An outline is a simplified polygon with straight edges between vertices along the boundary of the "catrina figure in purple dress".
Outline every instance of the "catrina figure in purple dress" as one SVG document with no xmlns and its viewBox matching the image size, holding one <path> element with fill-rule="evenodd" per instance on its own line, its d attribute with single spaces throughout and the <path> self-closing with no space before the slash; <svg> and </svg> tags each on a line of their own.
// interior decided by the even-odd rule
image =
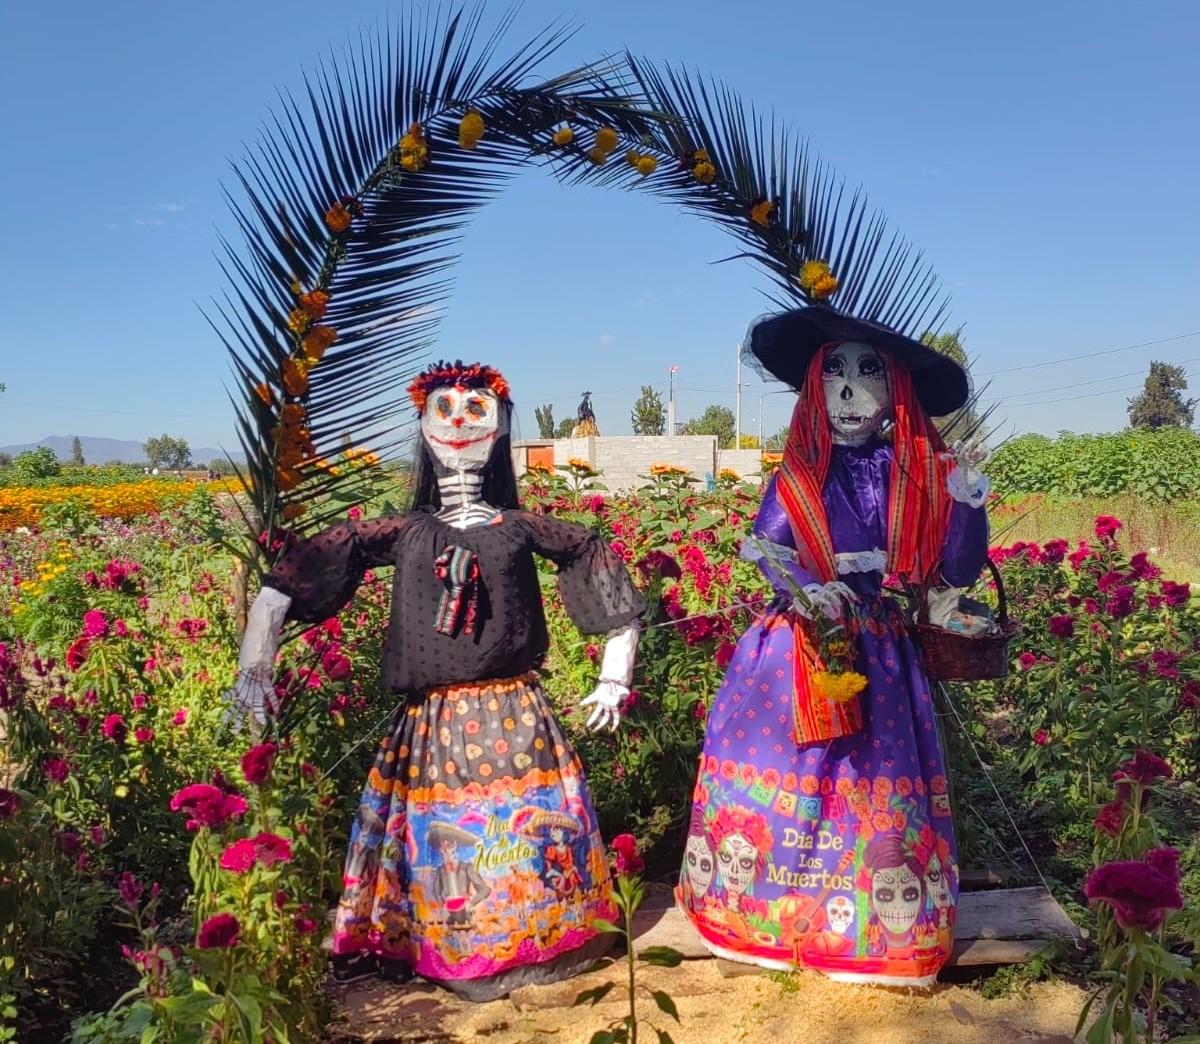
<svg viewBox="0 0 1200 1044">
<path fill-rule="evenodd" d="M 677 900 L 709 949 L 723 957 L 773 968 L 809 967 L 844 981 L 927 986 L 950 956 L 958 885 L 957 855 L 945 768 L 928 680 L 897 605 L 882 591 L 885 576 L 900 575 L 916 588 L 966 588 L 978 578 L 987 554 L 986 480 L 977 469 L 982 454 L 972 445 L 948 450 L 929 418 L 955 412 L 968 400 L 967 376 L 954 361 L 882 325 L 843 316 L 829 307 L 806 307 L 761 319 L 749 330 L 748 349 L 762 368 L 798 392 L 781 469 L 767 487 L 745 554 L 757 561 L 777 592 L 769 611 L 743 634 L 709 714 Z"/>
</svg>

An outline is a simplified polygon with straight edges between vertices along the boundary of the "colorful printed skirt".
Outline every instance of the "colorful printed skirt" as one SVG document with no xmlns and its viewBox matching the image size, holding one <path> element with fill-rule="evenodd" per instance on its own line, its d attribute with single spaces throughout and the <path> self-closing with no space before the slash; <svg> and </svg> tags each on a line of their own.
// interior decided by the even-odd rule
<svg viewBox="0 0 1200 1044">
<path fill-rule="evenodd" d="M 782 969 L 804 966 L 846 981 L 896 985 L 929 985 L 950 955 L 958 891 L 958 870 L 950 802 L 929 684 L 893 605 L 878 600 L 862 634 L 858 669 L 870 682 L 861 695 L 864 725 L 856 734 L 801 748 L 793 741 L 793 637 L 787 616 L 770 616 L 752 626 L 741 639 L 709 716 L 676 900 L 711 951 L 727 958 Z"/>
<path fill-rule="evenodd" d="M 333 938 L 334 956 L 369 953 L 447 987 L 470 1000 L 492 1000 L 521 985 L 554 981 L 579 972 L 607 950 L 611 938 L 591 928 L 594 918 L 616 919 L 605 851 L 579 761 L 533 673 L 514 678 L 432 689 L 400 709 L 371 769 L 351 835 Z"/>
</svg>

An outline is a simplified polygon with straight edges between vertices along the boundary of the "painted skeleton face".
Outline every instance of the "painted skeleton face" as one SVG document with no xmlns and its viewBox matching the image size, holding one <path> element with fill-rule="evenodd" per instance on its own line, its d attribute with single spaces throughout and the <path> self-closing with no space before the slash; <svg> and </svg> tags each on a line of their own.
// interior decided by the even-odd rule
<svg viewBox="0 0 1200 1044">
<path fill-rule="evenodd" d="M 486 466 L 497 440 L 507 433 L 507 418 L 496 395 L 488 389 L 475 389 L 456 386 L 436 387 L 428 396 L 421 418 L 421 432 L 437 463 L 448 472 L 479 472 Z"/>
<path fill-rule="evenodd" d="M 744 837 L 735 833 L 723 839 L 717 847 L 717 864 L 722 880 L 729 892 L 740 895 L 748 891 L 756 876 L 758 857 L 757 849 Z"/>
<path fill-rule="evenodd" d="M 831 930 L 839 935 L 845 935 L 854 919 L 854 905 L 848 897 L 839 895 L 830 899 L 826 905 L 826 913 Z"/>
<path fill-rule="evenodd" d="M 890 414 L 893 402 L 885 363 L 876 350 L 867 345 L 853 342 L 839 345 L 825 354 L 822 375 L 826 406 L 834 442 L 851 445 L 861 444 L 877 431 Z"/>
<path fill-rule="evenodd" d="M 919 878 L 907 865 L 877 870 L 872 874 L 871 891 L 871 904 L 885 930 L 892 936 L 903 936 L 910 932 L 920 911 L 923 895 Z"/>
<path fill-rule="evenodd" d="M 949 876 L 936 855 L 930 858 L 925 875 L 927 889 L 935 907 L 940 910 L 947 909 L 952 905 Z"/>
<path fill-rule="evenodd" d="M 689 835 L 685 847 L 685 869 L 694 894 L 698 896 L 705 894 L 711 884 L 715 869 L 713 853 L 705 837 L 701 835 Z"/>
</svg>

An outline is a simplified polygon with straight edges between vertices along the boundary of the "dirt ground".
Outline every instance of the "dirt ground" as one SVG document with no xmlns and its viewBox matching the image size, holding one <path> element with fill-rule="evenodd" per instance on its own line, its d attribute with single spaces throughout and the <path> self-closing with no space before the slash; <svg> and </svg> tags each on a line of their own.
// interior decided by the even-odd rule
<svg viewBox="0 0 1200 1044">
<path fill-rule="evenodd" d="M 819 975 L 801 972 L 787 981 L 757 973 L 724 977 L 715 960 L 686 960 L 678 969 L 640 968 L 640 981 L 650 989 L 667 991 L 676 1001 L 681 1019 L 679 1025 L 657 1010 L 648 993 L 639 998 L 640 1038 L 648 1044 L 658 1039 L 646 1022 L 667 1030 L 677 1044 L 970 1044 L 1071 1044 L 1077 1017 L 1086 997 L 1080 989 L 1067 983 L 1038 983 L 1022 995 L 989 1002 L 967 987 L 944 985 L 923 993 L 831 983 Z M 592 1034 L 623 1014 L 624 994 L 620 986 L 594 1007 L 571 1007 L 577 993 L 624 975 L 624 963 L 562 983 L 521 989 L 507 999 L 477 1006 L 459 1001 L 443 990 L 428 985 L 401 987 L 370 980 L 337 989 L 334 1000 L 347 1018 L 335 1039 L 383 1042 L 486 1042 L 490 1044 L 587 1044 Z"/>
</svg>

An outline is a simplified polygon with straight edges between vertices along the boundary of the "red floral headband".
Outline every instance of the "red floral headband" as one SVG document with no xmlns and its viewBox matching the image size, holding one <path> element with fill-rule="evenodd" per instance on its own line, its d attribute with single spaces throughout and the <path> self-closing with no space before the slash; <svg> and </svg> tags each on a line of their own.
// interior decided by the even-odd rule
<svg viewBox="0 0 1200 1044">
<path fill-rule="evenodd" d="M 509 401 L 509 383 L 495 368 L 477 363 L 468 364 L 458 361 L 453 363 L 442 361 L 432 365 L 418 376 L 408 388 L 410 397 L 418 413 L 423 412 L 429 393 L 439 387 L 487 388 L 503 401 Z"/>
</svg>

